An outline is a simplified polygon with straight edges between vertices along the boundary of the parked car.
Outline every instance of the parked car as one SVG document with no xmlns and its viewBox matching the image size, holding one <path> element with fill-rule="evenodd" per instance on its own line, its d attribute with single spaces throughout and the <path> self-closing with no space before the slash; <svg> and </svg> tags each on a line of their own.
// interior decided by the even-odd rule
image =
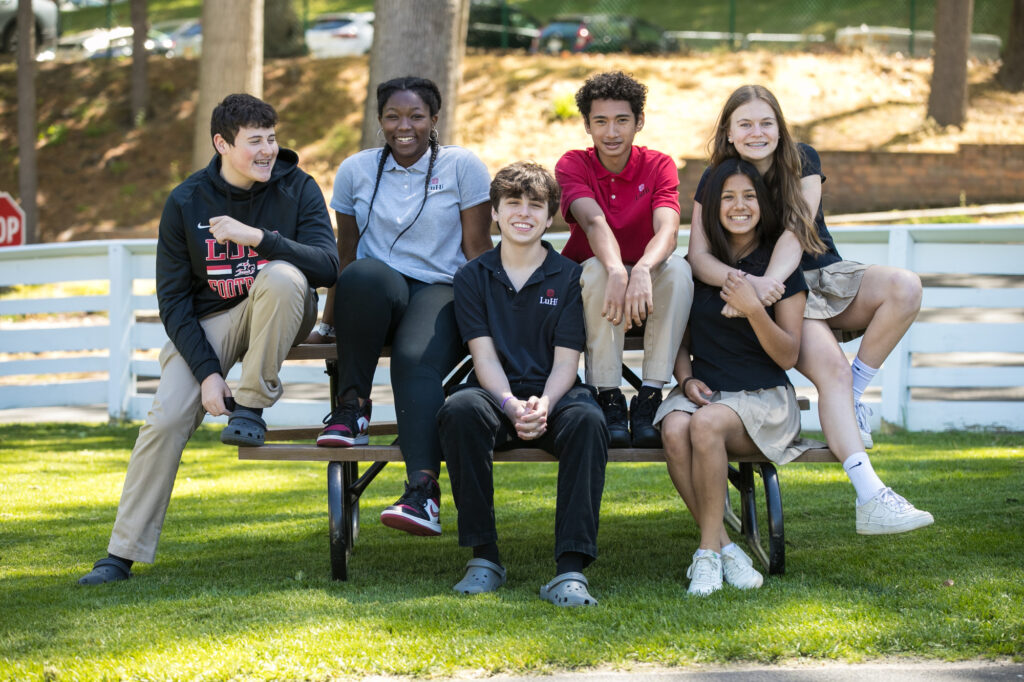
<svg viewBox="0 0 1024 682">
<path fill-rule="evenodd" d="M 621 52 L 657 54 L 679 50 L 678 41 L 667 34 L 663 29 L 637 17 L 605 15 L 588 15 L 556 18 L 542 29 L 531 50 L 556 54 L 563 51 L 576 52 Z"/>
<path fill-rule="evenodd" d="M 115 27 L 109 30 L 96 29 L 62 37 L 57 43 L 55 59 L 69 61 L 84 59 L 131 56 L 132 52 L 133 27 Z M 147 34 L 145 44 L 147 51 L 153 54 L 169 57 L 175 56 L 175 46 L 173 40 L 160 31 L 152 29 Z"/>
<path fill-rule="evenodd" d="M 60 33 L 58 5 L 52 0 L 32 0 L 32 10 L 35 18 L 36 28 L 36 47 L 37 51 L 55 42 Z M 0 52 L 7 53 L 15 53 L 17 44 L 17 26 L 18 0 L 0 0 Z"/>
<path fill-rule="evenodd" d="M 315 18 L 305 33 L 306 44 L 311 55 L 318 58 L 358 55 L 369 53 L 373 40 L 373 30 L 374 12 L 345 12 L 322 14 Z"/>
<path fill-rule="evenodd" d="M 152 28 L 167 34 L 174 43 L 174 56 L 197 57 L 201 55 L 202 47 L 202 33 L 201 22 L 197 19 L 187 19 L 166 21 L 153 24 Z"/>
<path fill-rule="evenodd" d="M 540 34 L 540 22 L 532 16 L 513 5 L 492 0 L 475 0 L 470 4 L 467 43 L 468 47 L 529 49 Z M 507 34 L 507 43 L 502 41 Z"/>
</svg>

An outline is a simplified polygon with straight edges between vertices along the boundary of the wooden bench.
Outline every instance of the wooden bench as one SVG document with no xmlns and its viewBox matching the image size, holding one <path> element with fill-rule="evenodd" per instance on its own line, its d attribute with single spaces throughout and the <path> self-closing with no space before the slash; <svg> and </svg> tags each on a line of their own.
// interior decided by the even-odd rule
<svg viewBox="0 0 1024 682">
<path fill-rule="evenodd" d="M 323 426 L 316 426 L 269 429 L 266 436 L 267 444 L 259 447 L 238 447 L 239 460 L 327 461 L 330 555 L 333 580 L 347 580 L 349 559 L 359 532 L 359 499 L 365 489 L 388 463 L 404 461 L 396 438 L 390 445 L 372 445 L 347 448 L 320 448 L 315 445 L 315 438 Z M 763 456 L 730 456 L 729 482 L 740 494 L 741 503 L 738 517 L 727 500 L 724 518 L 731 528 L 744 535 L 752 552 L 770 574 L 783 574 L 785 569 L 784 523 L 779 482 L 775 465 Z M 337 372 L 336 351 L 334 345 L 301 345 L 291 349 L 288 360 L 324 359 L 330 383 L 332 407 L 335 401 Z M 609 450 L 609 462 L 665 462 L 664 450 L 626 448 Z M 551 454 L 537 448 L 519 448 L 494 453 L 495 462 L 557 462 Z M 758 523 L 755 471 L 760 475 L 764 492 L 767 527 L 767 551 L 763 545 Z M 814 449 L 806 452 L 793 462 L 836 462 L 834 455 L 828 449 Z M 371 422 L 370 435 L 393 436 L 397 434 L 396 422 Z M 447 379 L 446 388 L 459 384 L 471 370 L 468 359 Z M 626 350 L 642 350 L 642 338 L 626 337 Z M 640 379 L 624 365 L 624 377 L 635 388 L 639 388 Z M 358 462 L 372 462 L 370 466 L 360 475 Z M 801 409 L 808 409 L 808 400 L 799 398 Z M 389 356 L 389 349 L 384 349 L 382 356 Z"/>
</svg>

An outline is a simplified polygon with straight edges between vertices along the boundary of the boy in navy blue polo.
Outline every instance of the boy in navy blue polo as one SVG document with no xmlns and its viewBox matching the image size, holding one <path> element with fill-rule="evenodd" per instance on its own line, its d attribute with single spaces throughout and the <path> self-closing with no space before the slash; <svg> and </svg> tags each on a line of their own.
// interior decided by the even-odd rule
<svg viewBox="0 0 1024 682">
<path fill-rule="evenodd" d="M 540 597 L 559 606 L 596 605 L 582 570 L 596 558 L 598 521 L 607 458 L 608 432 L 592 388 L 582 384 L 578 376 L 579 359 L 586 342 L 579 278 L 581 267 L 557 253 L 541 239 L 559 205 L 560 189 L 550 173 L 535 163 L 519 162 L 502 169 L 490 184 L 492 215 L 500 227 L 502 243 L 460 268 L 454 279 L 455 311 L 460 333 L 470 350 L 475 368 L 465 384 L 447 401 L 438 414 L 440 435 L 458 515 L 459 544 L 473 549 L 473 557 L 467 564 L 465 576 L 453 589 L 466 595 L 493 591 L 505 583 L 506 573 L 499 556 L 493 499 L 493 450 L 528 445 L 544 449 L 559 458 L 555 532 L 556 577 L 540 589 Z"/>
</svg>

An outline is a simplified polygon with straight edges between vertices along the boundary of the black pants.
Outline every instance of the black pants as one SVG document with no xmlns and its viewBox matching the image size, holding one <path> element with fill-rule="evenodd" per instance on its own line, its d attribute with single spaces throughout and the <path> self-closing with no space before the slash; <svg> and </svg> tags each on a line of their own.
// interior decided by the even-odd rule
<svg viewBox="0 0 1024 682">
<path fill-rule="evenodd" d="M 442 455 L 437 432 L 436 414 L 444 402 L 443 379 L 467 353 L 459 336 L 454 314 L 453 290 L 451 285 L 425 283 L 408 278 L 380 261 L 364 257 L 348 265 L 339 276 L 334 301 L 334 318 L 337 336 L 339 397 L 352 388 L 361 399 L 370 397 L 374 372 L 383 346 L 391 344 L 391 380 L 395 401 L 399 441 L 408 472 L 439 470 Z"/>
<path fill-rule="evenodd" d="M 512 424 L 491 395 L 478 387 L 461 389 L 449 398 L 437 416 L 454 499 L 458 512 L 459 545 L 471 547 L 497 541 L 494 506 L 493 450 L 517 447 L 537 447 L 553 454 L 559 460 L 555 524 L 555 558 L 568 551 L 578 552 L 589 557 L 588 564 L 597 556 L 597 533 L 609 438 L 603 414 L 588 387 L 579 385 L 570 390 L 549 412 L 547 432 L 540 439 L 525 441 L 518 438 Z"/>
</svg>

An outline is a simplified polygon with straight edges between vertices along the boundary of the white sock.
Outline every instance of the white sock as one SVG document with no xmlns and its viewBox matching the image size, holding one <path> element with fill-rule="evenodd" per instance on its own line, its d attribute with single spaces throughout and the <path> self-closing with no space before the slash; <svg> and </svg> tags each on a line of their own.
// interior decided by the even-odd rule
<svg viewBox="0 0 1024 682">
<path fill-rule="evenodd" d="M 861 505 L 873 498 L 885 485 L 874 471 L 869 458 L 865 452 L 856 452 L 843 462 L 843 467 L 855 489 L 857 496 L 857 504 Z"/>
<path fill-rule="evenodd" d="M 732 548 L 736 547 L 735 543 L 733 542 L 727 543 L 729 544 L 723 546 L 720 551 L 721 554 L 727 554 Z"/>
<path fill-rule="evenodd" d="M 665 381 L 649 380 L 642 380 L 642 386 L 651 387 L 658 390 L 662 390 L 666 382 Z"/>
<path fill-rule="evenodd" d="M 851 367 L 853 383 L 853 393 L 855 402 L 860 401 L 865 390 L 877 373 L 878 369 L 865 365 L 857 355 L 854 360 Z"/>
<path fill-rule="evenodd" d="M 694 554 L 694 558 L 702 556 L 711 556 L 720 557 L 720 553 L 710 549 L 698 548 Z"/>
</svg>

